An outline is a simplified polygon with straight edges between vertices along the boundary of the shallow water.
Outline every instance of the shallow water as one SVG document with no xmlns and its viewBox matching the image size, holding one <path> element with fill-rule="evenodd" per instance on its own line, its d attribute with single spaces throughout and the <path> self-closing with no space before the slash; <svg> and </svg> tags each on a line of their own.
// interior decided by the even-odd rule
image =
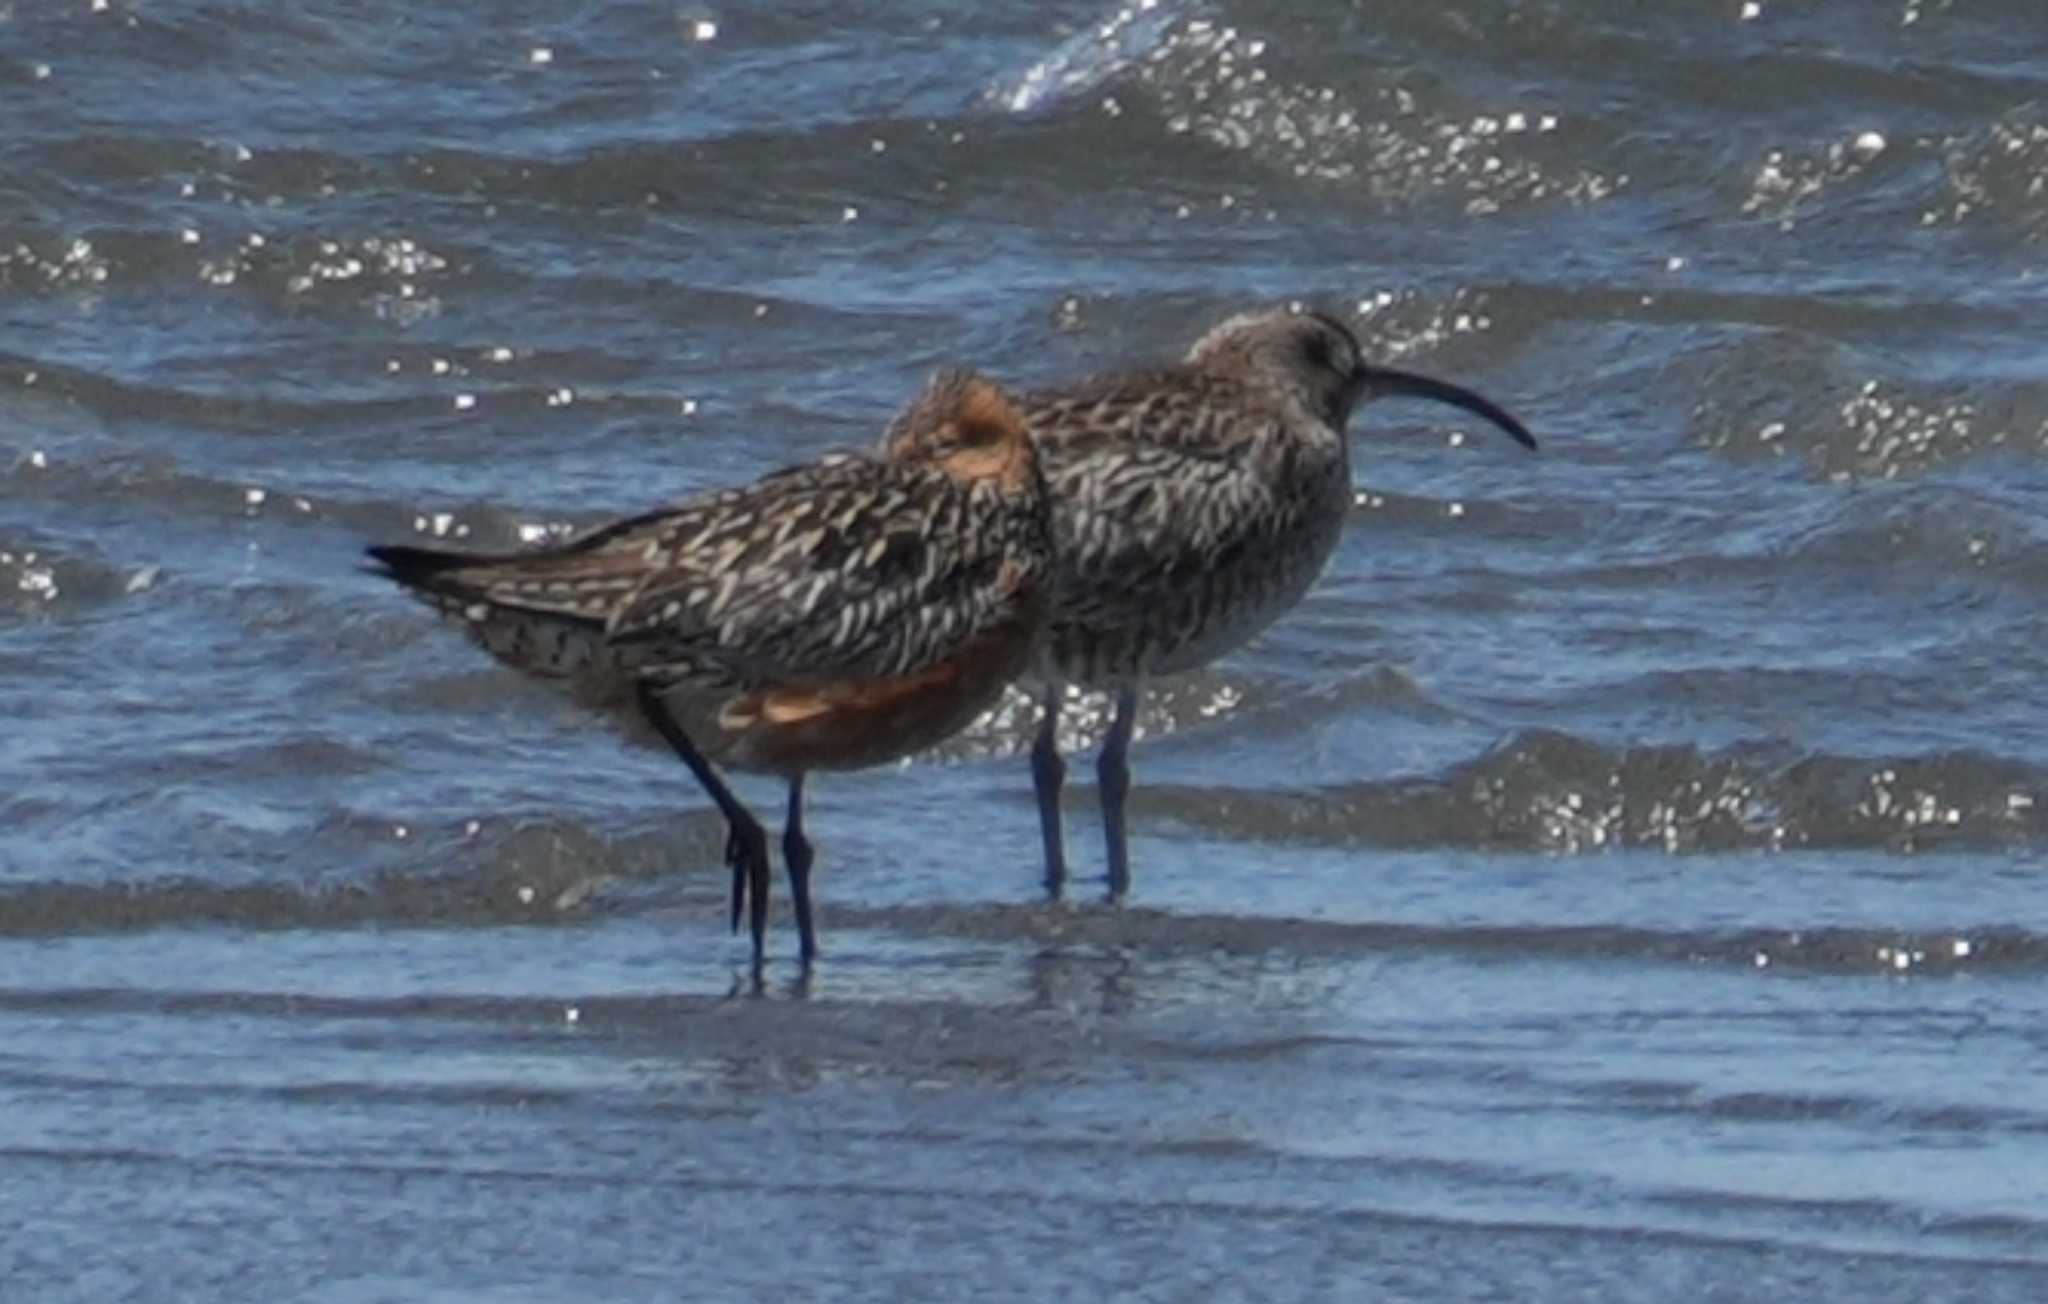
<svg viewBox="0 0 2048 1304">
<path fill-rule="evenodd" d="M 2048 385 L 2038 367 L 2048 217 L 2048 74 L 2019 1 L 1783 4 L 1136 5 L 775 7 L 70 3 L 0 4 L 0 720 L 0 1271 L 22 1299 L 478 1300 L 931 1297 L 1602 1299 L 2041 1299 L 2047 1291 L 2048 744 L 2037 689 L 2048 669 Z M 1535 458 L 1442 408 L 1376 404 L 1356 421 L 1360 498 L 1342 550 L 1309 600 L 1251 650 L 1152 695 L 1135 755 L 1133 906 L 1041 906 L 1021 700 L 914 770 L 829 777 L 813 785 L 827 960 L 805 988 L 780 914 L 761 993 L 724 925 L 721 827 L 675 762 L 504 671 L 355 564 L 363 543 L 421 538 L 506 547 L 868 439 L 936 364 L 966 360 L 1020 386 L 1178 353 L 1204 325 L 1249 303 L 1304 295 L 1353 318 L 1373 355 L 1469 384 L 1511 406 L 1545 441 Z M 1070 854 L 1082 874 L 1101 864 L 1087 755 L 1068 794 Z M 1078 748 L 1101 729 L 1102 702 L 1070 711 Z"/>
</svg>

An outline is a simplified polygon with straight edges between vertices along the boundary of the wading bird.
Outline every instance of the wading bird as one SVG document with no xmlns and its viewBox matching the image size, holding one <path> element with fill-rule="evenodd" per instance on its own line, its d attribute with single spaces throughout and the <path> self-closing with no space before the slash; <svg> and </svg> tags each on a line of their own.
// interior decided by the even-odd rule
<svg viewBox="0 0 2048 1304">
<path fill-rule="evenodd" d="M 1524 426 L 1500 406 L 1460 386 L 1367 362 L 1351 329 L 1326 314 L 1283 308 L 1232 316 L 1205 333 L 1177 366 L 1104 375 L 1021 398 L 1052 495 L 1057 582 L 1040 676 L 1045 683 L 1042 720 L 1032 753 L 1048 893 L 1059 896 L 1066 876 L 1059 796 L 1066 770 L 1055 735 L 1065 684 L 1110 689 L 1116 708 L 1097 763 L 1111 900 L 1121 899 L 1130 887 L 1124 804 L 1130 783 L 1127 757 L 1139 692 L 1146 679 L 1200 668 L 1245 644 L 1301 599 L 1332 555 L 1354 497 L 1346 425 L 1357 406 L 1380 397 L 1412 397 L 1447 403 L 1484 417 L 1532 451 L 1537 444 Z"/>
<path fill-rule="evenodd" d="M 384 574 L 462 622 L 492 655 L 525 672 L 572 681 L 586 700 L 633 704 L 690 769 L 727 821 L 733 929 L 747 906 L 757 967 L 763 954 L 769 884 L 767 837 L 762 825 L 728 788 L 712 762 L 782 776 L 789 786 L 783 846 L 804 962 L 818 953 L 809 884 L 813 855 L 801 818 L 807 772 L 878 765 L 937 744 L 974 719 L 1037 656 L 1052 572 L 1047 490 L 1024 419 L 998 385 L 971 372 L 943 372 L 893 422 L 877 455 L 831 458 L 600 527 L 554 548 L 478 556 L 398 545 L 368 549 Z"/>
</svg>

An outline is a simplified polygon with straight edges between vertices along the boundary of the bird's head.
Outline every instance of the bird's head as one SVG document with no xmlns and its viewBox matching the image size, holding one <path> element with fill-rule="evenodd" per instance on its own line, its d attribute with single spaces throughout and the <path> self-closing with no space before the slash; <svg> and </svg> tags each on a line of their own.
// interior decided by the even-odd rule
<svg viewBox="0 0 2048 1304">
<path fill-rule="evenodd" d="M 1437 401 L 1461 408 L 1487 419 L 1528 449 L 1536 449 L 1536 441 L 1523 424 L 1499 405 L 1465 388 L 1410 372 L 1366 362 L 1355 334 L 1336 316 L 1287 306 L 1232 316 L 1209 330 L 1190 348 L 1188 365 L 1286 389 L 1338 430 L 1344 429 L 1357 405 L 1378 397 L 1411 397 Z"/>
<path fill-rule="evenodd" d="M 896 461 L 934 463 L 962 483 L 993 481 L 1006 490 L 1025 489 L 1034 484 L 1035 452 L 1023 415 L 1000 386 L 988 378 L 964 369 L 945 369 L 933 376 L 923 392 L 896 416 L 882 439 L 883 456 Z"/>
</svg>

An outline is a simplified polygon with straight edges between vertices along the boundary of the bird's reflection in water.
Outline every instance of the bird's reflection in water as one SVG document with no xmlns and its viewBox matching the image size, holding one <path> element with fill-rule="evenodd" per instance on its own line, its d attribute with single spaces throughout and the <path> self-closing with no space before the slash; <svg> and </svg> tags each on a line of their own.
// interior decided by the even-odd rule
<svg viewBox="0 0 2048 1304">
<path fill-rule="evenodd" d="M 1137 1006 L 1136 981 L 1139 969 L 1134 953 L 1126 947 L 1099 948 L 1046 947 L 1033 953 L 1026 965 L 1030 1007 L 1035 1008 L 1120 1016 L 1131 1013 Z"/>
</svg>

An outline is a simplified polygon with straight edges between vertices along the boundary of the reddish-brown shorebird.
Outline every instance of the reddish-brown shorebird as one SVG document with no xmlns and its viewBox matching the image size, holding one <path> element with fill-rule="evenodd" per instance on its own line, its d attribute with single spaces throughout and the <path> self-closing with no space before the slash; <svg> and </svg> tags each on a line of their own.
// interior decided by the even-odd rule
<svg viewBox="0 0 2048 1304">
<path fill-rule="evenodd" d="M 1115 694 L 1115 712 L 1097 764 L 1111 899 L 1120 899 L 1130 887 L 1124 804 L 1130 783 L 1127 756 L 1140 688 L 1148 679 L 1202 667 L 1245 644 L 1298 602 L 1324 568 L 1340 536 L 1354 493 L 1346 428 L 1355 408 L 1376 397 L 1415 397 L 1447 403 L 1480 415 L 1533 451 L 1536 441 L 1518 420 L 1494 403 L 1459 386 L 1366 362 L 1353 331 L 1333 316 L 1283 307 L 1231 317 L 1204 334 L 1177 366 L 1104 375 L 1020 399 L 1052 493 L 1057 583 L 1040 675 L 1046 684 L 1042 721 L 1032 754 L 1048 891 L 1059 896 L 1066 876 L 1058 794 L 1066 771 L 1055 737 L 1065 684 L 1106 688 Z"/>
<path fill-rule="evenodd" d="M 581 697 L 634 704 L 690 769 L 727 820 L 733 928 L 747 906 L 757 966 L 763 953 L 769 884 L 767 833 L 724 782 L 712 762 L 784 776 L 789 786 L 783 845 L 804 962 L 818 954 L 809 883 L 813 854 L 802 827 L 803 782 L 811 770 L 869 767 L 933 746 L 971 721 L 1034 659 L 1041 645 L 1052 571 L 1048 498 L 1034 447 L 1020 412 L 992 381 L 959 371 L 942 373 L 890 426 L 879 455 L 830 458 L 594 529 L 556 548 L 512 554 L 470 555 L 403 546 L 369 548 L 385 574 L 464 623 L 489 652 L 522 671 L 574 681 Z"/>
</svg>

